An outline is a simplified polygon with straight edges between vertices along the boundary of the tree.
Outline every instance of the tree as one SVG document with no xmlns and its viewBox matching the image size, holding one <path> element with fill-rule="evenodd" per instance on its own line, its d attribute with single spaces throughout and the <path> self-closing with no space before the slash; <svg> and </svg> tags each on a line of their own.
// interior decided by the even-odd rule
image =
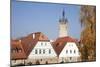
<svg viewBox="0 0 100 67">
<path fill-rule="evenodd" d="M 81 36 L 80 40 L 81 38 L 81 42 L 83 45 L 82 49 L 81 47 L 82 60 L 85 61 L 92 61 L 96 60 L 96 7 L 94 6 L 84 5 L 86 6 L 81 6 L 80 17 L 81 24 L 82 28 Z"/>
</svg>

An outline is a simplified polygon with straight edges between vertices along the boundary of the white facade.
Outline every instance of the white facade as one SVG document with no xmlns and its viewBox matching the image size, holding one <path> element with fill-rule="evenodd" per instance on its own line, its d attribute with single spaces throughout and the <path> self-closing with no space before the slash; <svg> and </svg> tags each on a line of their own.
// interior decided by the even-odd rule
<svg viewBox="0 0 100 67">
<path fill-rule="evenodd" d="M 57 55 L 52 46 L 50 42 L 48 41 L 38 41 L 34 48 L 33 49 L 28 57 L 28 60 L 35 61 L 35 60 L 39 60 L 50 59 L 58 57 L 57 56 Z"/>
<path fill-rule="evenodd" d="M 25 64 L 25 59 L 21 59 L 19 60 L 12 60 L 11 63 L 12 66 L 21 64 Z"/>
<path fill-rule="evenodd" d="M 59 24 L 59 37 L 63 37 L 67 36 L 67 27 L 66 23 L 63 23 L 63 22 Z"/>
<path fill-rule="evenodd" d="M 80 60 L 80 53 L 78 48 L 75 42 L 67 42 L 65 46 L 61 52 L 59 56 L 59 62 L 75 62 Z"/>
</svg>

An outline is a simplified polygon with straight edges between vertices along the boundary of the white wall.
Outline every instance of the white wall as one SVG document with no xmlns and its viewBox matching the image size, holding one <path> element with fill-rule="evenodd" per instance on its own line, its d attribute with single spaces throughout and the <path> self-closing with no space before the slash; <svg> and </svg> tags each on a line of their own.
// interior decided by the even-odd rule
<svg viewBox="0 0 100 67">
<path fill-rule="evenodd" d="M 43 42 L 44 41 L 38 41 L 36 45 L 33 49 L 29 56 L 28 55 L 28 59 L 40 59 L 43 58 L 41 59 L 45 58 L 49 58 L 56 57 L 57 56 L 50 42 L 46 41 Z M 39 50 L 41 49 L 41 54 L 39 54 Z M 51 51 L 50 55 L 49 53 L 49 48 Z M 35 54 L 35 50 L 37 50 L 37 54 Z M 43 50 L 45 50 L 45 53 L 43 55 Z M 42 43 L 42 46 L 41 44 Z"/>
<path fill-rule="evenodd" d="M 80 55 L 79 51 L 78 47 L 77 47 L 75 42 L 69 42 L 67 43 L 66 44 L 64 48 L 60 54 L 59 57 L 59 62 L 76 62 L 81 60 L 79 59 L 80 57 L 79 53 Z M 75 50 L 75 54 L 74 52 Z M 70 53 L 70 51 L 71 51 L 71 52 Z"/>
<path fill-rule="evenodd" d="M 59 56 L 60 57 L 79 57 L 79 52 L 78 48 L 74 42 L 70 42 L 66 43 L 66 44 L 64 48 L 61 52 Z M 72 52 L 73 53 L 70 53 L 70 49 Z M 66 49 L 68 52 L 66 54 Z M 75 49 L 75 54 L 74 52 Z"/>
</svg>

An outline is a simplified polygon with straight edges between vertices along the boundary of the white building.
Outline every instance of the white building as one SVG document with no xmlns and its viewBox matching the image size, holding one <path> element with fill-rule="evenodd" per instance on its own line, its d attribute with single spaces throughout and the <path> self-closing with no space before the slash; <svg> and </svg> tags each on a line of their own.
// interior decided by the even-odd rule
<svg viewBox="0 0 100 67">
<path fill-rule="evenodd" d="M 57 55 L 52 45 L 49 40 L 41 40 L 37 42 L 33 49 L 28 57 L 29 62 L 36 63 L 37 61 L 41 64 L 52 63 L 57 63 L 56 59 L 57 57 Z"/>
<path fill-rule="evenodd" d="M 72 37 L 67 36 L 67 37 L 58 38 L 54 43 L 54 47 L 57 54 L 59 58 L 58 63 L 59 63 L 63 62 L 61 63 L 66 62 L 77 62 L 81 60 L 80 56 L 80 52 L 77 46 L 77 42 L 78 43 L 76 39 L 70 38 Z"/>
<path fill-rule="evenodd" d="M 55 63 L 57 63 L 56 59 L 57 55 L 55 51 L 54 50 L 53 46 L 46 36 L 40 32 L 36 32 L 36 33 L 29 34 L 28 36 L 23 37 L 18 40 L 16 40 L 12 41 L 11 46 L 12 46 L 11 49 L 11 57 L 12 63 L 11 61 L 12 66 L 15 65 L 24 64 L 22 65 L 33 64 L 37 64 L 38 61 L 40 64 Z"/>
</svg>

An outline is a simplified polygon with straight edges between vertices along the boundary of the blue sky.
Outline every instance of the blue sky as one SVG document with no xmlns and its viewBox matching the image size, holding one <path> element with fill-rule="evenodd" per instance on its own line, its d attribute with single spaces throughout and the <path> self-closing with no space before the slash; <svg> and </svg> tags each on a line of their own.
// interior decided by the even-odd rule
<svg viewBox="0 0 100 67">
<path fill-rule="evenodd" d="M 68 23 L 68 35 L 79 39 L 80 37 L 81 27 L 79 17 L 80 19 L 80 6 L 76 5 L 60 4 L 43 3 L 31 2 L 20 2 L 12 0 L 11 7 L 12 7 L 11 12 L 11 37 L 13 38 L 17 38 L 22 37 L 34 32 L 42 32 L 47 36 L 48 36 L 49 39 L 56 39 L 59 35 L 59 20 L 62 16 L 62 12 L 64 8 L 65 11 L 65 14 L 69 22 Z"/>
</svg>

